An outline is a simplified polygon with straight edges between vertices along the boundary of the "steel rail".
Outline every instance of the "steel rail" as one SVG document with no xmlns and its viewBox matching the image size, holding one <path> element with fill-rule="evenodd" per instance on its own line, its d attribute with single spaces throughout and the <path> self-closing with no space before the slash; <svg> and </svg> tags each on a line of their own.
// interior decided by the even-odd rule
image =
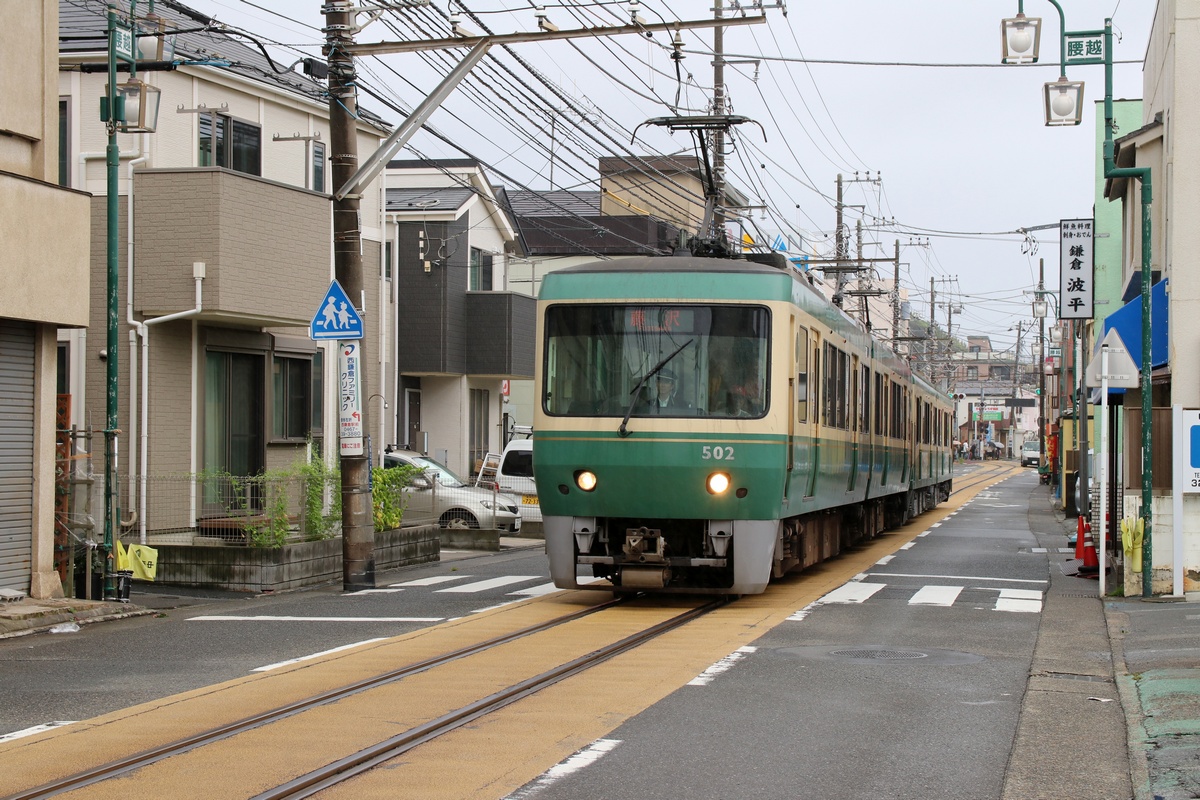
<svg viewBox="0 0 1200 800">
<path fill-rule="evenodd" d="M 437 667 L 487 650 L 585 617 L 628 601 L 628 596 L 606 601 L 582 610 L 505 634 L 335 689 L 156 747 L 6 796 L 2 800 L 39 800 L 99 783 L 168 758 L 345 698 Z"/>
<path fill-rule="evenodd" d="M 971 474 L 972 481 L 956 488 L 951 492 L 951 496 L 960 492 L 978 485 L 988 480 L 996 477 L 1009 470 L 1001 466 L 986 467 L 987 471 L 981 474 Z"/>
<path fill-rule="evenodd" d="M 598 665 L 727 604 L 730 600 L 722 599 L 705 604 L 552 669 L 513 685 L 384 741 L 338 760 L 280 786 L 254 796 L 251 800 L 295 800 L 308 797 L 359 775 L 420 745 L 586 670 Z"/>
</svg>

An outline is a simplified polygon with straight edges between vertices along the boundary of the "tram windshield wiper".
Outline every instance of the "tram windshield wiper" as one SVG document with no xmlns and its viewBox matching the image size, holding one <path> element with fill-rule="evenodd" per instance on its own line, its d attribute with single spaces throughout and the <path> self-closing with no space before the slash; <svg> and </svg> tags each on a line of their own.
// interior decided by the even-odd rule
<svg viewBox="0 0 1200 800">
<path fill-rule="evenodd" d="M 629 434 L 626 427 L 639 397 L 639 392 L 649 379 L 657 373 L 669 362 L 685 348 L 695 340 L 690 338 L 649 370 L 639 381 L 631 393 L 633 398 L 618 429 L 619 436 L 626 438 Z"/>
</svg>

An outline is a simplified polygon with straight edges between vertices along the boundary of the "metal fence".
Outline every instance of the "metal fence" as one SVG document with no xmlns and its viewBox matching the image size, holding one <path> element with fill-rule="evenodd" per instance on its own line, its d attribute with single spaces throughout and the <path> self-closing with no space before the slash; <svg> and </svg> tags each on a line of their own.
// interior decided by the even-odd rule
<svg viewBox="0 0 1200 800">
<path fill-rule="evenodd" d="M 241 477 L 228 475 L 182 474 L 134 477 L 134 493 L 130 493 L 130 475 L 119 475 L 116 483 L 121 511 L 120 539 L 137 542 L 144 531 L 150 544 L 222 544 L 278 546 L 288 542 L 325 539 L 341 535 L 337 487 L 312 486 L 302 475 Z M 519 528 L 520 501 L 488 488 L 470 486 L 450 487 L 422 477 L 407 487 L 373 486 L 377 511 L 386 499 L 398 510 L 400 527 L 435 524 L 444 527 L 497 529 L 510 532 Z M 139 514 L 144 492 L 144 520 Z"/>
<path fill-rule="evenodd" d="M 136 493 L 130 494 L 130 476 L 121 474 L 116 481 L 122 508 L 121 535 L 123 539 L 139 538 L 144 530 L 148 541 L 160 543 L 191 544 L 198 538 L 214 543 L 249 544 L 273 547 L 286 542 L 329 538 L 340 534 L 340 521 L 329 513 L 329 499 L 320 488 L 317 503 L 306 503 L 307 481 L 301 476 L 265 476 L 185 475 L 148 475 L 134 478 Z M 144 495 L 144 520 L 140 515 L 141 506 L 126 509 L 132 497 L 138 497 Z"/>
</svg>

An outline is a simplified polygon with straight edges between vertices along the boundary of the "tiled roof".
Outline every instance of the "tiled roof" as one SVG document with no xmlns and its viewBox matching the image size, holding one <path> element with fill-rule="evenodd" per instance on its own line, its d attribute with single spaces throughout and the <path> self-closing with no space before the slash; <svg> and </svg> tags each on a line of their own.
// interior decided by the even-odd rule
<svg viewBox="0 0 1200 800">
<path fill-rule="evenodd" d="M 579 191 L 555 190 L 542 192 L 529 190 L 512 190 L 507 193 L 513 212 L 518 217 L 550 216 L 555 217 L 575 215 L 586 217 L 600 215 L 600 191 Z"/>
<path fill-rule="evenodd" d="M 174 0 L 158 0 L 154 5 L 154 13 L 166 20 L 168 29 L 190 31 L 175 35 L 175 60 L 229 62 L 228 71 L 302 95 L 321 103 L 329 102 L 325 83 L 303 74 L 298 65 L 294 71 L 285 71 L 300 56 L 272 62 L 256 44 L 248 38 L 214 30 L 195 30 L 210 26 L 219 27 L 219 22 Z M 59 47 L 61 55 L 107 52 L 107 2 L 103 0 L 59 0 Z M 372 124 L 382 122 L 377 116 L 364 111 L 361 115 Z M 277 47 L 271 58 L 279 59 Z"/>
<path fill-rule="evenodd" d="M 386 195 L 386 211 L 391 212 L 418 212 L 423 211 L 440 212 L 457 209 L 463 206 L 475 193 L 472 189 L 461 187 L 444 187 L 442 188 L 388 188 Z"/>
</svg>

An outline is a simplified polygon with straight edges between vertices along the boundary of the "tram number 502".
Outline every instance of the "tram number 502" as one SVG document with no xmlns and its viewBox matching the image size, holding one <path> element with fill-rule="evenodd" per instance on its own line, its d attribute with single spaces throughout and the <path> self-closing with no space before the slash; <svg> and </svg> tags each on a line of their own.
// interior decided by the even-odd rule
<svg viewBox="0 0 1200 800">
<path fill-rule="evenodd" d="M 702 446 L 702 456 L 703 460 L 723 460 L 725 461 L 734 460 L 734 446 L 721 446 Z"/>
</svg>

